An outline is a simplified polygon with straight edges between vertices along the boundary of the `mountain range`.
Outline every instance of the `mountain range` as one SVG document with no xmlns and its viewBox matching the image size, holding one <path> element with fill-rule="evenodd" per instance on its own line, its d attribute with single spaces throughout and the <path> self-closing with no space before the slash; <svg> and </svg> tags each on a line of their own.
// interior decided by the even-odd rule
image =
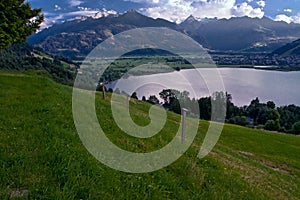
<svg viewBox="0 0 300 200">
<path fill-rule="evenodd" d="M 261 51 L 266 52 L 275 50 L 285 44 L 300 38 L 300 24 L 298 24 L 274 21 L 266 17 L 261 18 L 263 19 L 245 17 L 226 19 L 202 21 L 194 20 L 190 17 L 182 23 L 181 26 L 184 30 L 187 30 L 190 36 L 195 39 L 200 36 L 207 41 L 203 45 L 210 49 L 220 51 L 233 51 L 254 52 Z"/>
<path fill-rule="evenodd" d="M 280 22 L 274 21 L 264 16 L 262 19 L 245 17 L 226 19 L 211 19 L 197 20 L 192 16 L 188 17 L 185 21 L 180 24 L 173 23 L 163 19 L 154 19 L 143 15 L 133 10 L 131 10 L 123 14 L 112 14 L 99 17 L 85 17 L 67 21 L 61 24 L 56 24 L 33 35 L 28 40 L 28 42 L 44 49 L 48 53 L 65 56 L 74 59 L 79 59 L 85 56 L 100 43 L 111 36 L 130 29 L 145 27 L 166 27 L 186 34 L 198 42 L 204 47 L 211 51 L 224 52 L 272 52 L 278 48 L 300 38 L 300 24 Z"/>
</svg>

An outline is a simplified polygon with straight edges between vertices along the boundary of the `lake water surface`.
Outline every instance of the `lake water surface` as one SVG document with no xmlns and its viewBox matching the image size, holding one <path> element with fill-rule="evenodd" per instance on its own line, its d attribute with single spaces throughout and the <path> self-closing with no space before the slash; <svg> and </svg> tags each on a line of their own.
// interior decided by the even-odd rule
<svg viewBox="0 0 300 200">
<path fill-rule="evenodd" d="M 158 93 L 163 89 L 170 88 L 176 89 L 182 91 L 186 90 L 190 92 L 190 97 L 200 98 L 209 95 L 208 86 L 209 84 L 213 85 L 216 81 L 214 77 L 204 76 L 207 78 L 199 78 L 199 73 L 209 74 L 211 72 L 218 70 L 221 80 L 223 80 L 225 90 L 232 95 L 234 104 L 240 106 L 249 104 L 251 100 L 258 97 L 262 103 L 271 100 L 275 102 L 277 106 L 292 104 L 300 105 L 300 72 L 296 71 L 292 72 L 285 72 L 249 69 L 224 68 L 214 69 L 205 68 L 200 70 L 194 69 L 184 70 L 168 73 L 150 75 L 140 76 L 131 76 L 128 78 L 119 80 L 110 85 L 110 87 L 126 91 L 130 94 L 134 91 L 136 91 L 139 98 L 143 96 L 148 97 L 151 95 L 155 95 L 159 97 Z"/>
</svg>

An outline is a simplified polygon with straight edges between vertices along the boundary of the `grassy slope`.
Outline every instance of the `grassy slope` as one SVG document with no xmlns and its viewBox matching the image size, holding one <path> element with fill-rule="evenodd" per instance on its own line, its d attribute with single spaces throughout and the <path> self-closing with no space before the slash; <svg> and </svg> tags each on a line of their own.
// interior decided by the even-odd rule
<svg viewBox="0 0 300 200">
<path fill-rule="evenodd" d="M 201 121 L 198 135 L 191 148 L 177 161 L 171 165 L 156 172 L 144 174 L 129 174 L 113 170 L 100 163 L 91 156 L 82 144 L 76 132 L 72 119 L 71 102 L 72 88 L 57 84 L 46 78 L 30 75 L 1 71 L 0 77 L 0 199 L 6 199 L 13 196 L 36 199 L 161 199 L 262 199 L 300 199 L 300 137 L 261 131 L 230 125 L 226 125 L 219 142 L 212 152 L 202 160 L 196 157 L 206 130 L 209 122 Z M 137 152 L 158 149 L 172 139 L 172 132 L 176 131 L 178 127 L 179 116 L 168 112 L 168 121 L 165 127 L 165 132 L 170 134 L 160 134 L 148 140 L 136 139 L 125 136 L 119 129 L 115 128 L 109 109 L 109 102 L 101 100 L 98 93 L 99 99 L 96 104 L 97 110 L 107 117 L 98 119 L 110 139 L 122 148 Z M 142 102 L 131 101 L 131 115 L 137 123 L 143 125 L 149 122 L 147 115 L 149 105 Z"/>
</svg>

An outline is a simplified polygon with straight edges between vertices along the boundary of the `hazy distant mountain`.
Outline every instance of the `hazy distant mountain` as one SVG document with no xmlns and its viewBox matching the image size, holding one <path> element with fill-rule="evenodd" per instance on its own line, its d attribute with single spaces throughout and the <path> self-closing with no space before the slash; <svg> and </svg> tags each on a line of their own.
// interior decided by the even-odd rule
<svg viewBox="0 0 300 200">
<path fill-rule="evenodd" d="M 300 56 L 300 39 L 297 40 L 291 43 L 287 44 L 282 47 L 279 48 L 272 53 L 273 55 L 284 56 L 282 57 L 289 56 Z"/>
<path fill-rule="evenodd" d="M 295 23 L 288 24 L 284 22 L 280 22 L 274 21 L 266 17 L 261 18 L 263 19 L 244 17 L 227 19 L 199 21 L 190 17 L 180 25 L 191 34 L 194 38 L 199 35 L 207 41 L 208 48 L 221 51 L 271 51 L 279 47 L 300 37 L 300 24 L 293 24 Z"/>
<path fill-rule="evenodd" d="M 73 58 L 86 55 L 96 46 L 107 38 L 118 33 L 135 28 L 144 27 L 166 27 L 183 32 L 190 36 L 206 48 L 216 51 L 241 51 L 246 52 L 253 51 L 260 52 L 262 51 L 271 52 L 280 47 L 299 38 L 300 36 L 300 24 L 288 24 L 284 22 L 277 22 L 265 17 L 261 19 L 245 17 L 218 20 L 216 19 L 204 19 L 200 20 L 191 16 L 179 25 L 163 19 L 154 19 L 143 15 L 133 10 L 121 15 L 115 14 L 93 17 L 84 17 L 68 21 L 62 24 L 57 24 L 34 35 L 29 38 L 29 43 L 34 44 L 42 48 L 46 51 L 53 54 L 58 54 Z"/>
<path fill-rule="evenodd" d="M 191 15 L 179 25 L 181 26 L 181 27 L 188 31 L 194 32 L 198 30 L 203 24 L 212 22 L 217 21 L 217 18 L 210 18 L 198 19 L 196 18 L 192 15 Z"/>
</svg>

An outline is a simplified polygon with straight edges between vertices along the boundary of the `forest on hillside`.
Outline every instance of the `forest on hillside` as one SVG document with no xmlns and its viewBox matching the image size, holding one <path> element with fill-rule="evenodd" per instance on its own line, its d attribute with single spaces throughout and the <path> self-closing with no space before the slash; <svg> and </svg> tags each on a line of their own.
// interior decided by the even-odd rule
<svg viewBox="0 0 300 200">
<path fill-rule="evenodd" d="M 50 77 L 54 80 L 60 83 L 69 85 L 73 85 L 73 83 L 77 73 L 78 65 L 70 60 L 59 56 L 54 56 L 47 54 L 40 49 L 24 43 L 22 44 L 16 44 L 6 49 L 0 50 L 0 70 L 6 70 L 19 71 L 40 70 L 40 73 L 44 73 L 46 75 Z"/>
</svg>

